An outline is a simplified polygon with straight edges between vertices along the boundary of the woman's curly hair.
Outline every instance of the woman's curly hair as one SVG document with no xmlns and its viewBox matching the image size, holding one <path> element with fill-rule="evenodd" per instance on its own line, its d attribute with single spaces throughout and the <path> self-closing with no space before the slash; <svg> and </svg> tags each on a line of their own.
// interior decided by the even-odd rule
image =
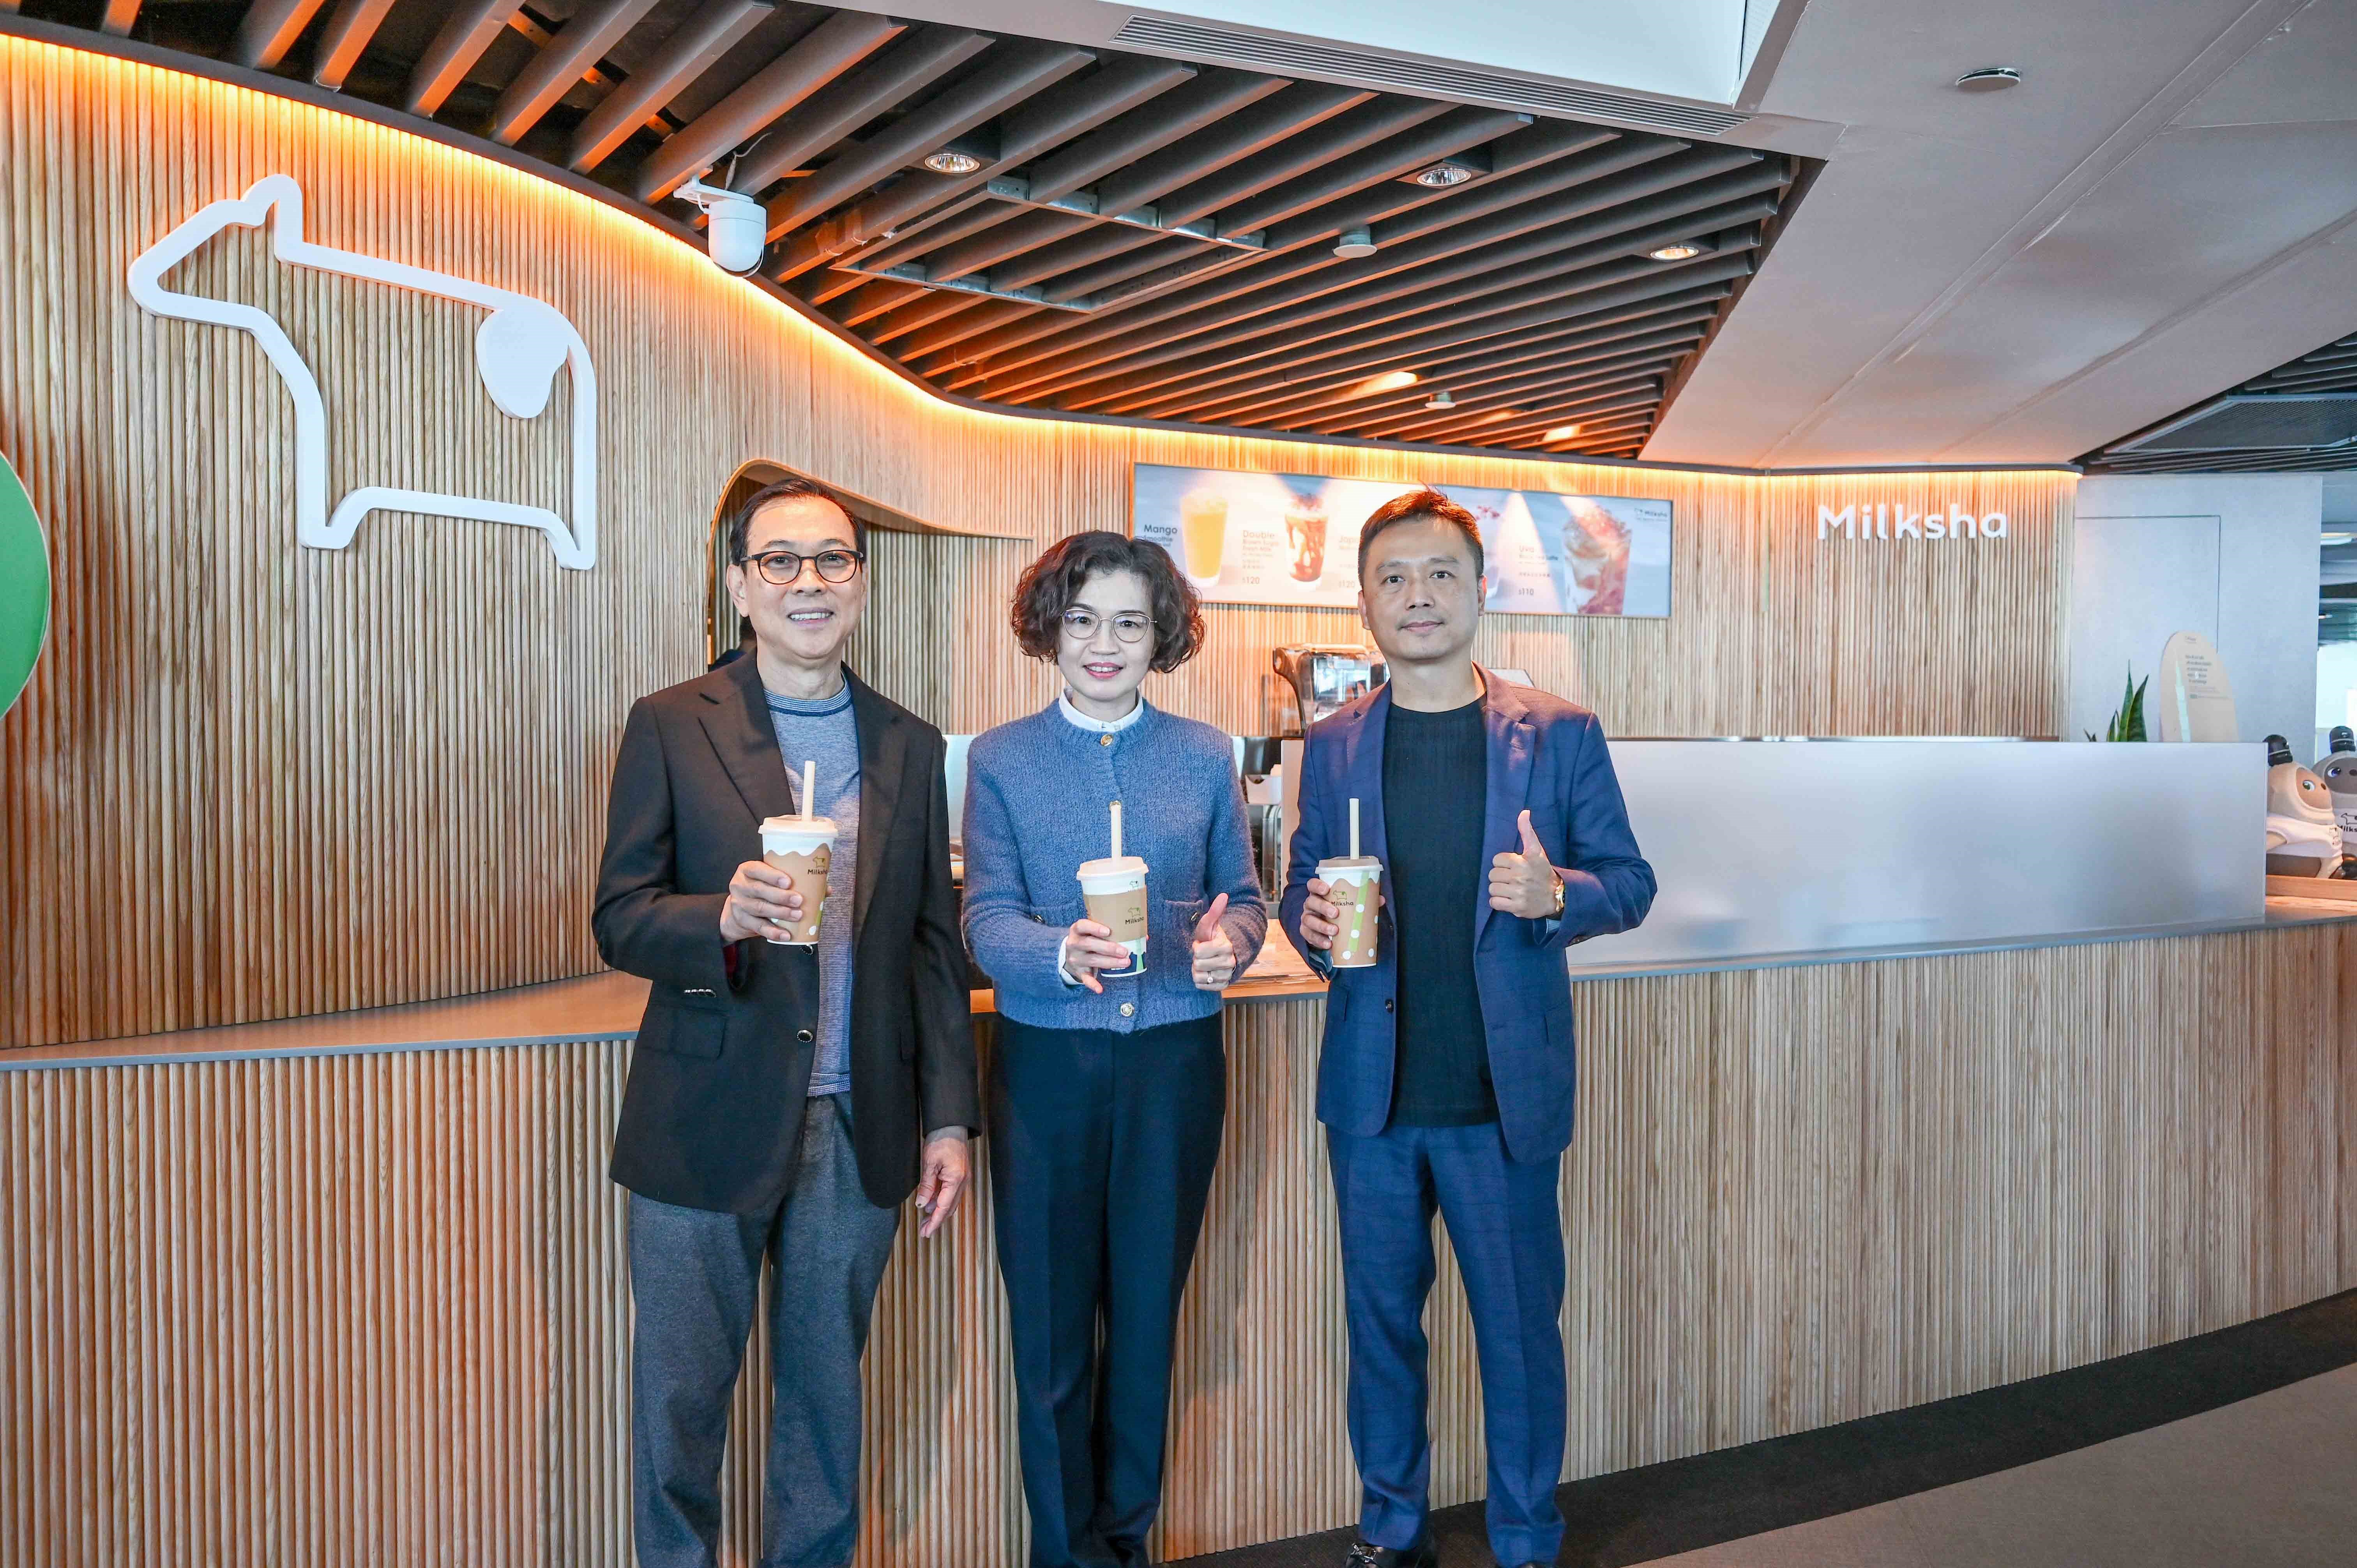
<svg viewBox="0 0 2357 1568">
<path fill-rule="evenodd" d="M 1147 585 L 1154 630 L 1154 650 L 1150 669 L 1167 673 L 1190 659 L 1202 647 L 1204 626 L 1199 596 L 1161 545 L 1108 531 L 1090 531 L 1069 536 L 1049 546 L 1026 568 L 1016 588 L 1009 620 L 1022 651 L 1037 660 L 1052 660 L 1060 650 L 1062 618 L 1091 575 L 1100 573 L 1130 571 Z"/>
</svg>

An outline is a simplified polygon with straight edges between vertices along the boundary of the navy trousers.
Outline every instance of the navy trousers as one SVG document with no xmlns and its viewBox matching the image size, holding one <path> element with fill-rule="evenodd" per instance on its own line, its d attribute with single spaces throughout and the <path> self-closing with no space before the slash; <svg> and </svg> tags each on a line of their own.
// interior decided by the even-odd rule
<svg viewBox="0 0 2357 1568">
<path fill-rule="evenodd" d="M 1220 1017 L 1127 1033 L 1040 1028 L 1001 1018 L 990 1066 L 987 1111 L 996 1235 L 1008 1302 L 1021 1471 L 1031 1525 L 1033 1568 L 1140 1568 L 1149 1561 L 1144 1541 L 1159 1508 L 1176 1317 L 1199 1235 L 1224 1122 L 1225 1064 Z"/>
<path fill-rule="evenodd" d="M 1350 1351 L 1348 1421 L 1362 1486 L 1361 1534 L 1374 1545 L 1405 1549 L 1424 1539 L 1429 1505 L 1426 1342 L 1421 1318 L 1437 1271 L 1431 1225 L 1436 1211 L 1444 1221 L 1463 1276 L 1477 1341 L 1489 1468 L 1486 1518 L 1492 1552 L 1501 1565 L 1555 1562 L 1565 1527 L 1554 1497 L 1562 1466 L 1567 1420 L 1566 1360 L 1559 1319 L 1565 1291 L 1565 1263 L 1557 1196 L 1560 1159 L 1519 1164 L 1508 1156 L 1498 1123 L 1461 1127 L 1393 1127 L 1369 1137 L 1327 1129 L 1337 1196 Z"/>
</svg>

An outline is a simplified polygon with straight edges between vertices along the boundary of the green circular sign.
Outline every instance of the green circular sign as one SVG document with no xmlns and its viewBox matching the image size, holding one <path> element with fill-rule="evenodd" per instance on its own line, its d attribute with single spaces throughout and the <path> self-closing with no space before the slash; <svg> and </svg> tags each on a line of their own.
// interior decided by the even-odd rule
<svg viewBox="0 0 2357 1568">
<path fill-rule="evenodd" d="M 0 714 L 11 708 L 28 681 L 44 645 L 48 621 L 50 578 L 45 539 L 30 499 L 5 456 L 0 456 Z"/>
</svg>

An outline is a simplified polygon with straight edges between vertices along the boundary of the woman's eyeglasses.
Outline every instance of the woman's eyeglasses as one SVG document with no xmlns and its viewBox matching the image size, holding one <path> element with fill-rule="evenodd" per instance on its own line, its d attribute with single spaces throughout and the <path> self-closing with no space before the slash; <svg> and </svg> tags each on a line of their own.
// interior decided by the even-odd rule
<svg viewBox="0 0 2357 1568">
<path fill-rule="evenodd" d="M 1133 644 L 1142 641 L 1151 634 L 1154 628 L 1151 618 L 1141 613 L 1123 612 L 1109 618 L 1114 637 L 1122 642 Z M 1107 618 L 1087 610 L 1073 609 L 1066 611 L 1060 618 L 1065 634 L 1075 640 L 1085 642 L 1093 636 L 1099 625 Z"/>
<path fill-rule="evenodd" d="M 830 584 L 841 584 L 853 579 L 866 560 L 864 550 L 831 549 L 808 556 L 789 551 L 774 551 L 749 556 L 747 564 L 758 569 L 761 576 L 772 585 L 790 585 L 799 579 L 805 560 L 814 566 L 821 580 Z"/>
</svg>

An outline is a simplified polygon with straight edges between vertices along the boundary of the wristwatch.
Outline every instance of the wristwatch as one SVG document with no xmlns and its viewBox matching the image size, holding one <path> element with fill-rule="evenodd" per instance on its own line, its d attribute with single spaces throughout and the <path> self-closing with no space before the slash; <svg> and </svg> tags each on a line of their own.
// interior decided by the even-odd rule
<svg viewBox="0 0 2357 1568">
<path fill-rule="evenodd" d="M 1564 915 L 1566 905 L 1566 889 L 1559 872 L 1554 875 L 1553 883 L 1554 897 L 1552 908 L 1545 918 L 1558 919 Z"/>
</svg>

